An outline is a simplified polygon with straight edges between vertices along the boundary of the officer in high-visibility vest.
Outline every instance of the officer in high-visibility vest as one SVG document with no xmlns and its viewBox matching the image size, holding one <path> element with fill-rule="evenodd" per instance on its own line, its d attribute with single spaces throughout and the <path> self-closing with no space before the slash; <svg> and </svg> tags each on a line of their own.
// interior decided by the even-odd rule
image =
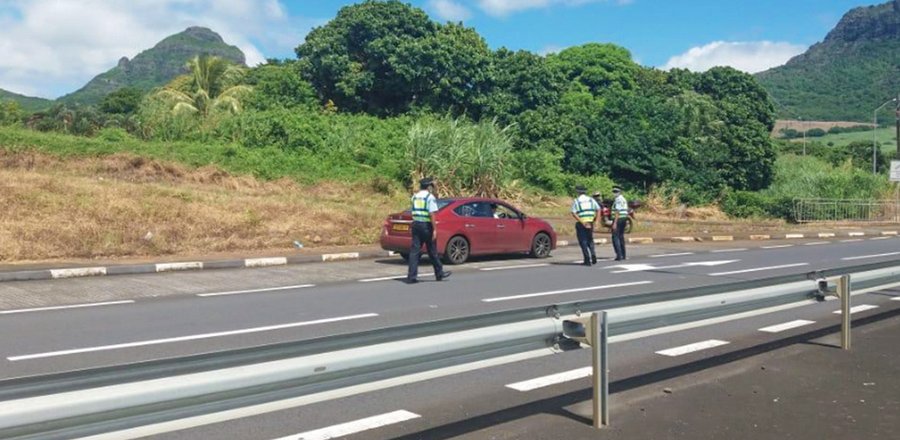
<svg viewBox="0 0 900 440">
<path fill-rule="evenodd" d="M 625 237 L 624 237 L 628 216 L 628 204 L 622 193 L 621 187 L 613 187 L 613 194 L 615 197 L 611 213 L 613 220 L 611 229 L 612 233 L 612 241 L 616 256 L 615 261 L 621 261 L 626 259 Z"/>
<path fill-rule="evenodd" d="M 593 234 L 600 208 L 599 204 L 592 198 L 586 195 L 586 188 L 581 185 L 576 187 L 577 196 L 574 201 L 570 212 L 576 221 L 576 233 L 584 258 L 583 265 L 590 266 L 597 263 Z"/>
<path fill-rule="evenodd" d="M 426 246 L 429 257 L 432 262 L 437 281 L 442 281 L 452 274 L 448 271 L 444 271 L 437 253 L 436 241 L 437 237 L 437 230 L 435 226 L 433 216 L 438 210 L 436 199 L 432 192 L 434 188 L 433 179 L 425 178 L 420 181 L 420 191 L 413 195 L 411 200 L 412 206 L 411 210 L 413 221 L 411 229 L 412 241 L 409 255 L 407 283 L 412 284 L 417 283 L 418 267 L 422 244 Z"/>
</svg>

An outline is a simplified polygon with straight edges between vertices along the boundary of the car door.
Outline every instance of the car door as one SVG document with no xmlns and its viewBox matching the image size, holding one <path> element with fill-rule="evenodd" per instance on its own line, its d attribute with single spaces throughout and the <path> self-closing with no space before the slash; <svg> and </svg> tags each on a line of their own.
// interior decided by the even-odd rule
<svg viewBox="0 0 900 440">
<path fill-rule="evenodd" d="M 483 202 L 471 202 L 460 205 L 454 209 L 454 213 L 459 217 L 462 222 L 464 232 L 469 241 L 472 255 L 478 255 L 498 252 L 498 245 L 496 237 L 497 233 L 496 221 L 490 215 L 490 209 L 489 205 Z"/>
<path fill-rule="evenodd" d="M 496 222 L 495 226 L 497 230 L 498 251 L 503 252 L 521 252 L 530 249 L 530 238 L 526 237 L 525 223 L 521 217 L 519 212 L 508 205 L 501 203 L 496 203 L 496 207 L 493 211 Z"/>
</svg>

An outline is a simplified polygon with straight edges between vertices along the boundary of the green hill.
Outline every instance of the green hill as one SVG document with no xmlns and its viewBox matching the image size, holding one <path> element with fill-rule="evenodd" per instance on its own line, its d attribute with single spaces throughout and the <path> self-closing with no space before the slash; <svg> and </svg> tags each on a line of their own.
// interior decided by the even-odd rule
<svg viewBox="0 0 900 440">
<path fill-rule="evenodd" d="M 870 121 L 874 108 L 894 96 L 900 91 L 900 0 L 894 0 L 880 5 L 855 8 L 848 12 L 822 42 L 815 44 L 806 52 L 792 59 L 784 65 L 756 74 L 757 78 L 779 104 L 778 109 L 781 117 L 820 120 L 839 120 Z"/>
<path fill-rule="evenodd" d="M 26 96 L 0 89 L 0 102 L 4 102 L 10 100 L 18 102 L 22 109 L 30 112 L 37 111 L 50 107 L 54 101 L 41 98 Z"/>
<path fill-rule="evenodd" d="M 221 36 L 209 29 L 201 27 L 191 27 L 182 32 L 168 37 L 152 48 L 142 52 L 130 60 L 126 57 L 121 58 L 116 67 L 95 77 L 79 90 L 62 97 L 57 101 L 69 104 L 98 104 L 107 94 L 127 86 L 147 90 L 166 84 L 178 75 L 186 72 L 185 66 L 188 60 L 199 54 L 208 54 L 217 56 L 245 65 L 245 56 L 241 50 L 225 43 Z"/>
</svg>

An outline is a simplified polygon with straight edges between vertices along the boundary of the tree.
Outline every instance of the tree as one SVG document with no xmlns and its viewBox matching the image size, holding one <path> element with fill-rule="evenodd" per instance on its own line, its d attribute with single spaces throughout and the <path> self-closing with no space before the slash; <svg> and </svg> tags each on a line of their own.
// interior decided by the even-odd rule
<svg viewBox="0 0 900 440">
<path fill-rule="evenodd" d="M 581 46 L 569 48 L 549 57 L 547 61 L 570 81 L 577 82 L 587 87 L 595 95 L 601 94 L 608 88 L 623 90 L 633 90 L 636 86 L 636 78 L 641 67 L 632 61 L 630 52 L 623 48 L 612 44 L 589 43 Z"/>
<path fill-rule="evenodd" d="M 172 111 L 177 114 L 195 114 L 205 119 L 213 111 L 224 111 L 237 114 L 241 109 L 241 98 L 246 96 L 253 88 L 240 84 L 245 74 L 244 69 L 221 58 L 213 56 L 201 55 L 193 58 L 187 66 L 190 71 L 189 75 L 177 78 L 166 87 L 156 92 L 155 97 L 172 104 Z"/>
<path fill-rule="evenodd" d="M 24 113 L 18 103 L 12 100 L 7 100 L 9 101 L 0 102 L 0 126 L 4 126 L 13 125 L 21 123 L 24 116 Z"/>
<path fill-rule="evenodd" d="M 504 47 L 494 53 L 491 67 L 490 90 L 485 100 L 485 113 L 488 117 L 497 118 L 501 124 L 508 124 L 513 121 L 514 117 L 528 110 L 534 110 L 544 106 L 552 106 L 557 103 L 566 82 L 562 73 L 558 70 L 550 67 L 545 58 L 526 51 L 512 52 Z"/>
<path fill-rule="evenodd" d="M 486 43 L 475 31 L 458 24 L 441 25 L 431 21 L 425 12 L 396 0 L 384 1 L 369 1 L 342 8 L 335 19 L 309 33 L 304 43 L 295 48 L 302 70 L 317 91 L 321 102 L 332 101 L 338 109 L 353 112 L 365 112 L 381 116 L 398 115 L 420 107 L 443 111 L 449 109 L 457 113 L 478 113 L 491 55 Z"/>
<path fill-rule="evenodd" d="M 121 114 L 123 115 L 132 114 L 137 111 L 144 94 L 142 90 L 132 87 L 124 87 L 105 96 L 101 102 L 99 107 L 102 112 L 110 114 Z"/>
<path fill-rule="evenodd" d="M 245 81 L 249 85 L 253 87 L 253 92 L 247 97 L 246 105 L 259 110 L 303 108 L 312 108 L 318 105 L 318 102 L 315 91 L 310 83 L 302 78 L 296 62 L 288 62 L 286 63 L 270 63 L 256 67 L 250 70 Z"/>
</svg>

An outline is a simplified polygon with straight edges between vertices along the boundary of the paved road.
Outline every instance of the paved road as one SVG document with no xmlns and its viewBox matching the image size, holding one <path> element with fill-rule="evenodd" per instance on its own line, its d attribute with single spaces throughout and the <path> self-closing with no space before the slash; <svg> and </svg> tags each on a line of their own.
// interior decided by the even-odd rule
<svg viewBox="0 0 900 440">
<path fill-rule="evenodd" d="M 636 257 L 623 264 L 607 261 L 589 269 L 574 263 L 577 254 L 572 250 L 561 251 L 551 260 L 514 259 L 485 260 L 460 269 L 447 283 L 427 282 L 412 286 L 387 278 L 405 272 L 398 260 L 286 268 L 34 282 L 0 284 L 0 297 L 9 305 L 0 315 L 2 377 L 14 377 L 244 347 L 510 309 L 723 283 L 839 266 L 900 258 L 897 237 L 882 240 L 842 241 L 809 241 L 792 244 L 748 243 L 671 245 L 664 247 L 631 247 Z M 35 308 L 21 300 L 40 296 L 43 304 Z M 53 309 L 61 303 L 81 307 Z M 91 306 L 97 300 L 112 304 Z"/>
</svg>

